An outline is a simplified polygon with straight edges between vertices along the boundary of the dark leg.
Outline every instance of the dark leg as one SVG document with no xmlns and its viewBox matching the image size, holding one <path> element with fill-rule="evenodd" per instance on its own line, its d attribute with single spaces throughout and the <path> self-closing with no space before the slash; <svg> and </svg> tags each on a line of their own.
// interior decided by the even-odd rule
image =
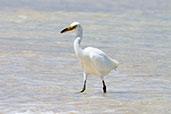
<svg viewBox="0 0 171 114">
<path fill-rule="evenodd" d="M 102 80 L 103 86 L 103 90 L 105 94 L 106 92 L 106 87 L 105 82 L 106 81 Z"/>
<path fill-rule="evenodd" d="M 85 79 L 84 84 L 82 90 L 79 92 L 82 93 L 85 91 L 86 87 L 86 81 Z"/>
</svg>

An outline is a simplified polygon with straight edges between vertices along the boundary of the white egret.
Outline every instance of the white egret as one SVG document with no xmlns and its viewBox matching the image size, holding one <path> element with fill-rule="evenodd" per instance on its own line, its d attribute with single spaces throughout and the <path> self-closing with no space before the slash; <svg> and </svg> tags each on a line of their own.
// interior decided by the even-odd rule
<svg viewBox="0 0 171 114">
<path fill-rule="evenodd" d="M 83 31 L 82 27 L 79 22 L 74 22 L 68 27 L 62 30 L 61 33 L 63 33 L 68 31 L 75 30 L 76 32 L 76 36 L 74 42 L 74 47 L 75 53 L 78 58 L 79 59 L 81 64 L 84 71 L 83 74 L 84 78 L 84 82 L 82 90 L 80 91 L 81 93 L 85 91 L 86 87 L 87 76 L 92 75 L 99 76 L 101 78 L 103 86 L 103 92 L 106 93 L 106 87 L 104 79 L 105 74 L 106 75 L 113 70 L 117 70 L 116 69 L 118 66 L 118 62 L 115 60 L 106 55 L 104 52 L 96 48 L 92 47 L 88 47 L 84 49 L 82 49 L 80 45 L 83 35 Z"/>
</svg>

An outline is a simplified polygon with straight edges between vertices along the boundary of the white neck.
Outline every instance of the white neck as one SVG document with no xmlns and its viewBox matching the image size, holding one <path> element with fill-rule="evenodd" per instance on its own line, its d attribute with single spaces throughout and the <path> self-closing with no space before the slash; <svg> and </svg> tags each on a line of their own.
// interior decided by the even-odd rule
<svg viewBox="0 0 171 114">
<path fill-rule="evenodd" d="M 83 34 L 82 31 L 82 27 L 80 26 L 79 25 L 76 29 L 76 34 L 77 34 L 75 39 L 74 42 L 74 49 L 77 57 L 80 58 L 82 55 L 82 50 L 81 46 L 80 46 Z"/>
</svg>

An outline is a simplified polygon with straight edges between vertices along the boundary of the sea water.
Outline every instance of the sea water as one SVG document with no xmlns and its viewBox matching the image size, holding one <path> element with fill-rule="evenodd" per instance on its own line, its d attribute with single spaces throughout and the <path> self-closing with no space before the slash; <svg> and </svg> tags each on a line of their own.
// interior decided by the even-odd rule
<svg viewBox="0 0 171 114">
<path fill-rule="evenodd" d="M 5 114 L 139 114 L 143 113 L 154 114 L 171 114 L 171 27 L 171 11 L 169 10 L 161 11 L 163 10 L 130 10 L 111 12 L 94 12 L 64 11 L 55 11 L 51 12 L 26 10 L 21 9 L 13 11 L 10 10 L 0 11 L 0 113 Z M 93 76 L 88 76 L 87 89 L 83 94 L 77 93 L 81 90 L 83 83 L 82 69 L 80 64 L 74 53 L 73 44 L 75 34 L 74 32 L 70 32 L 63 34 L 58 33 L 63 29 L 75 21 L 81 22 L 84 32 L 83 40 L 81 44 L 83 48 L 90 46 L 96 47 L 102 50 L 108 55 L 120 63 L 117 71 L 113 71 L 104 78 L 107 86 L 107 93 L 103 95 L 102 88 L 102 84 L 100 78 Z"/>
</svg>

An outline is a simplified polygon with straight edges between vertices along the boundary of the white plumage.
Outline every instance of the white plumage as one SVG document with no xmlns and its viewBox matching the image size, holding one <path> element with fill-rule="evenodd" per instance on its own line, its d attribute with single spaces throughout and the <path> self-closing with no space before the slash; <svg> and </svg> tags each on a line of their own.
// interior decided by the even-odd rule
<svg viewBox="0 0 171 114">
<path fill-rule="evenodd" d="M 60 32 L 63 33 L 67 31 L 73 30 L 73 28 L 76 32 L 76 36 L 74 42 L 74 48 L 76 55 L 78 58 L 79 59 L 84 71 L 83 73 L 84 77 L 84 82 L 83 89 L 79 92 L 84 92 L 86 88 L 86 81 L 88 76 L 91 75 L 95 75 L 100 77 L 102 81 L 103 85 L 103 90 L 105 94 L 106 92 L 106 86 L 104 80 L 104 76 L 111 72 L 112 70 L 116 70 L 116 69 L 118 66 L 118 62 L 115 60 L 114 60 L 108 56 L 102 51 L 96 48 L 92 47 L 88 47 L 84 49 L 82 49 L 80 45 L 82 38 L 82 28 L 80 24 L 81 23 L 75 22 L 71 24 L 70 27 L 66 28 Z"/>
<path fill-rule="evenodd" d="M 110 57 L 106 56 L 106 54 L 102 51 L 96 48 L 90 47 L 88 47 L 83 50 L 84 56 L 80 58 L 78 55 L 78 59 L 79 58 L 84 70 L 85 70 L 86 74 L 89 75 L 103 76 L 106 75 L 112 70 L 116 68 L 118 63 L 114 63 L 117 61 L 112 60 Z"/>
</svg>

